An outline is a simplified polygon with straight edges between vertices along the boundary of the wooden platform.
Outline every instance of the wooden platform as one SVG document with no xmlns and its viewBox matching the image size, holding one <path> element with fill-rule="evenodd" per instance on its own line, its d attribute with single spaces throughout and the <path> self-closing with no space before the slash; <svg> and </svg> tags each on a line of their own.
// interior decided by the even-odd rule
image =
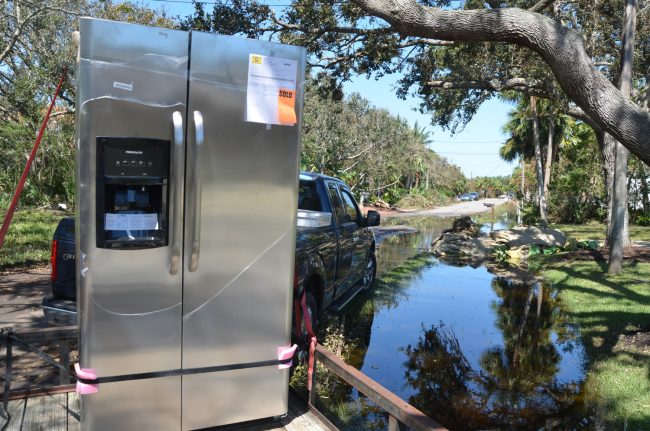
<svg viewBox="0 0 650 431">
<path fill-rule="evenodd" d="M 79 401 L 70 382 L 67 373 L 61 372 L 59 385 L 24 389 L 15 389 L 9 394 L 10 403 L 8 407 L 10 418 L 9 424 L 0 417 L 0 430 L 76 430 L 80 428 L 79 419 Z M 415 431 L 449 431 L 425 414 L 361 372 L 347 364 L 340 358 L 320 345 L 315 345 L 314 369 L 311 382 L 314 389 L 318 386 L 317 374 L 319 366 L 327 368 L 342 380 L 353 387 L 377 405 L 388 416 L 388 431 L 398 431 L 406 426 Z M 258 431 L 314 431 L 337 430 L 332 424 L 314 408 L 318 390 L 311 390 L 309 394 L 309 403 L 302 400 L 293 392 L 289 391 L 289 411 L 286 417 L 274 420 L 217 428 L 213 430 Z M 70 351 L 68 341 L 76 339 L 79 330 L 75 327 L 53 327 L 41 329 L 21 330 L 14 331 L 10 328 L 0 328 L 0 341 L 12 340 L 37 346 L 42 343 L 55 341 L 60 344 L 58 360 L 65 370 L 69 368 Z M 14 372 L 14 377 L 20 373 Z"/>
<path fill-rule="evenodd" d="M 8 410 L 11 417 L 8 426 L 3 430 L 12 431 L 76 431 L 80 429 L 79 418 L 79 401 L 76 393 L 65 393 L 10 401 Z M 324 431 L 330 429 L 311 413 L 307 409 L 297 397 L 291 395 L 289 411 L 286 417 L 273 421 L 269 420 L 252 423 L 242 426 L 230 426 L 224 429 L 231 431 Z M 6 419 L 0 418 L 0 427 L 1 429 Z"/>
</svg>

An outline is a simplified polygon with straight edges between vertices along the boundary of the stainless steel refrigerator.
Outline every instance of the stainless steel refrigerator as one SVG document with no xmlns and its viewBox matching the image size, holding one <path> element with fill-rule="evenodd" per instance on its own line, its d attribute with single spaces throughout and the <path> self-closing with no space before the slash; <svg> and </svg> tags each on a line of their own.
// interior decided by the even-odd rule
<svg viewBox="0 0 650 431">
<path fill-rule="evenodd" d="M 190 430 L 285 414 L 288 403 L 288 371 L 278 359 L 278 349 L 290 345 L 290 336 L 300 135 L 305 59 L 303 48 L 255 40 L 196 32 L 186 32 L 85 18 L 80 23 L 77 105 L 77 256 L 81 368 L 97 375 L 98 392 L 81 396 L 81 429 L 104 430 Z"/>
</svg>

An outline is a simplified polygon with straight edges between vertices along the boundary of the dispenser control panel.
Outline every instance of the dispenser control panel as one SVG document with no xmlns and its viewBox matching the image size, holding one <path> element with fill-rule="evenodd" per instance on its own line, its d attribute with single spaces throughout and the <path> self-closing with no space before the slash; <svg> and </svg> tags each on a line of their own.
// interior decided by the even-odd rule
<svg viewBox="0 0 650 431">
<path fill-rule="evenodd" d="M 103 150 L 103 154 L 98 154 L 99 159 L 103 161 L 103 167 L 104 175 L 115 176 L 128 176 L 133 177 L 137 176 L 148 177 L 166 177 L 168 170 L 168 159 L 164 159 L 167 152 L 161 146 L 163 142 L 169 142 L 150 139 L 120 138 L 98 138 L 98 150 Z"/>
<path fill-rule="evenodd" d="M 112 137 L 97 137 L 96 220 L 97 247 L 115 249 L 138 249 L 167 246 L 169 218 L 168 188 L 170 161 L 170 141 L 144 138 Z"/>
</svg>

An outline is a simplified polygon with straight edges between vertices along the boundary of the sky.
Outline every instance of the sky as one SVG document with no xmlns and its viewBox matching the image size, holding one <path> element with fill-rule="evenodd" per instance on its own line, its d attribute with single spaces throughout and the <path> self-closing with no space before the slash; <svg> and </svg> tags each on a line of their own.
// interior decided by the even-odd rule
<svg viewBox="0 0 650 431">
<path fill-rule="evenodd" d="M 509 104 L 493 99 L 483 104 L 474 117 L 463 130 L 453 135 L 439 127 L 431 125 L 430 117 L 417 112 L 418 100 L 412 97 L 402 100 L 397 97 L 394 88 L 398 76 L 392 75 L 377 80 L 363 76 L 356 78 L 344 85 L 346 95 L 357 92 L 370 101 L 375 107 L 386 109 L 393 114 L 405 118 L 412 126 L 417 121 L 418 127 L 426 127 L 431 140 L 430 148 L 459 167 L 467 178 L 473 178 L 479 176 L 503 176 L 512 174 L 515 164 L 502 161 L 498 155 L 499 146 L 508 138 L 500 131 L 507 120 L 507 114 L 513 108 Z M 190 0 L 145 0 L 141 2 L 158 11 L 162 8 L 171 16 L 185 17 L 193 12 L 194 8 Z M 284 0 L 268 0 L 266 3 L 279 5 L 288 2 Z"/>
</svg>

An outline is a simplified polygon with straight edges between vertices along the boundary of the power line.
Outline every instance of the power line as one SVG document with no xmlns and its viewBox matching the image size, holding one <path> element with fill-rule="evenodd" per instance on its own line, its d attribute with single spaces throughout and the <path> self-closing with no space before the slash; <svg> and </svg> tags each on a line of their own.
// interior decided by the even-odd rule
<svg viewBox="0 0 650 431">
<path fill-rule="evenodd" d="M 447 141 L 435 140 L 431 140 L 430 144 L 438 143 L 449 144 L 477 144 L 498 143 L 503 143 L 507 141 L 505 140 L 498 140 L 476 141 Z"/>
<path fill-rule="evenodd" d="M 484 153 L 462 152 L 443 152 L 439 151 L 433 150 L 436 154 L 449 155 L 458 155 L 479 156 L 498 156 L 498 153 L 494 152 Z"/>
<path fill-rule="evenodd" d="M 483 175 L 487 177 L 488 177 L 492 175 L 495 172 L 502 166 L 504 162 L 502 161 L 500 164 L 486 175 Z"/>
<path fill-rule="evenodd" d="M 212 1 L 201 0 L 197 1 L 187 0 L 149 0 L 150 2 L 165 3 L 188 4 L 196 4 L 194 3 L 212 5 L 227 3 L 226 2 Z M 267 6 L 272 7 L 288 7 L 292 4 L 266 4 Z"/>
</svg>

